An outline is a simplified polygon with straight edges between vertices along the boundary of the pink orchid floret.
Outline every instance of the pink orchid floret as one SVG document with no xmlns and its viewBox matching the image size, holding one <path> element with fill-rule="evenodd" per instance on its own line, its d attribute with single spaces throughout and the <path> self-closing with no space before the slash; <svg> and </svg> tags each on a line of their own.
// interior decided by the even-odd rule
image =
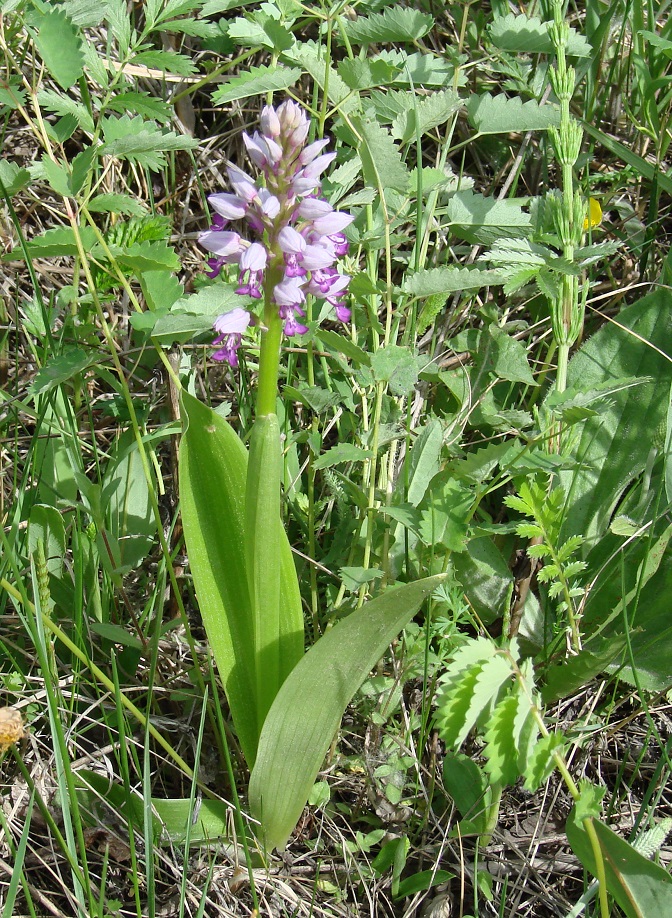
<svg viewBox="0 0 672 918">
<path fill-rule="evenodd" d="M 217 333 L 217 337 L 213 340 L 213 345 L 218 347 L 222 345 L 213 355 L 213 359 L 228 362 L 230 366 L 234 368 L 238 366 L 238 360 L 237 351 L 241 344 L 243 332 L 247 329 L 251 321 L 251 315 L 245 310 L 238 307 L 220 316 L 215 320 L 214 329 Z"/>
<path fill-rule="evenodd" d="M 310 123 L 303 109 L 295 102 L 288 100 L 276 108 L 265 106 L 260 117 L 260 131 L 242 135 L 249 159 L 262 173 L 259 181 L 232 163 L 226 167 L 232 191 L 212 195 L 208 198 L 215 215 L 211 227 L 199 236 L 199 243 L 213 256 L 208 259 L 208 276 L 215 278 L 226 264 L 237 264 L 239 269 L 237 293 L 260 300 L 265 294 L 268 304 L 275 304 L 286 336 L 307 333 L 304 304 L 307 293 L 330 303 L 341 321 L 349 321 L 351 311 L 344 302 L 350 277 L 335 270 L 335 261 L 347 253 L 348 243 L 344 231 L 354 218 L 350 214 L 336 211 L 321 195 L 321 176 L 337 155 L 325 151 L 329 140 L 321 139 L 306 145 Z M 215 324 L 216 344 L 222 345 L 215 356 L 235 367 L 243 329 L 231 328 L 230 323 L 242 323 L 242 317 L 233 313 L 249 314 L 240 309 L 219 317 Z M 259 241 L 249 243 L 227 227 L 230 221 L 244 220 Z M 273 277 L 272 287 L 266 283 L 266 277 Z"/>
</svg>

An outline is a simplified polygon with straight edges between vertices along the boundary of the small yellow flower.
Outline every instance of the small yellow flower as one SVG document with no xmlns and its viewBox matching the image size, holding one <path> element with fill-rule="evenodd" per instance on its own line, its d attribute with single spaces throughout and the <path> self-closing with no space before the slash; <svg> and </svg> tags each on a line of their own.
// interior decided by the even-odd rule
<svg viewBox="0 0 672 918">
<path fill-rule="evenodd" d="M 24 737 L 25 733 L 22 716 L 20 712 L 14 707 L 0 707 L 0 753 L 5 752 L 8 748 L 16 743 Z"/>
<path fill-rule="evenodd" d="M 603 213 L 599 201 L 591 196 L 589 200 L 588 214 L 584 220 L 583 228 L 584 232 L 600 225 L 603 217 Z"/>
</svg>

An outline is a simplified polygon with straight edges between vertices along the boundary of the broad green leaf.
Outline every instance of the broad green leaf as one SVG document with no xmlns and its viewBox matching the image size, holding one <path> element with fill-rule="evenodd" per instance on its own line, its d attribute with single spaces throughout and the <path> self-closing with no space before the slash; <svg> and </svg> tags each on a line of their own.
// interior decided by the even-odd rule
<svg viewBox="0 0 672 918">
<path fill-rule="evenodd" d="M 353 20 L 344 19 L 343 23 L 348 39 L 353 43 L 365 45 L 376 43 L 400 43 L 417 41 L 428 33 L 434 25 L 433 17 L 416 9 L 402 7 L 396 5 L 387 7 L 382 13 L 374 13 L 366 17 L 358 17 Z"/>
<path fill-rule="evenodd" d="M 424 297 L 458 292 L 464 290 L 475 290 L 485 286 L 503 284 L 506 278 L 499 271 L 489 270 L 483 270 L 467 267 L 438 267 L 440 268 L 425 269 L 405 275 L 402 285 L 402 291 L 420 297 Z"/>
<path fill-rule="evenodd" d="M 597 835 L 606 871 L 607 889 L 628 918 L 650 918 L 672 914 L 672 876 L 660 866 L 648 860 L 626 841 L 597 819 L 593 819 L 593 826 Z M 596 876 L 596 865 L 593 851 L 584 827 L 578 818 L 574 807 L 566 826 L 567 837 L 574 852 L 587 870 Z"/>
<path fill-rule="evenodd" d="M 672 326 L 669 292 L 661 288 L 618 313 L 618 323 L 607 323 L 585 343 L 570 362 L 568 373 L 568 385 L 575 390 L 591 392 L 604 384 L 619 379 L 639 377 L 644 384 L 611 394 L 609 402 L 600 409 L 599 416 L 584 421 L 580 438 L 573 451 L 580 466 L 577 471 L 565 471 L 560 474 L 560 483 L 567 495 L 566 514 L 562 535 L 582 534 L 585 538 L 584 553 L 592 548 L 608 528 L 613 513 L 627 488 L 644 471 L 651 449 L 651 434 L 667 416 L 667 397 L 661 398 L 661 391 L 669 392 L 672 381 L 672 365 L 665 355 L 672 353 Z"/>
<path fill-rule="evenodd" d="M 44 173 L 51 189 L 61 196 L 66 197 L 70 195 L 71 191 L 68 172 L 64 166 L 50 158 L 47 154 L 43 154 L 41 162 Z"/>
<path fill-rule="evenodd" d="M 59 85 L 64 89 L 68 89 L 82 76 L 84 61 L 82 51 L 82 42 L 77 29 L 61 10 L 54 10 L 41 14 L 36 44 L 47 69 Z"/>
<path fill-rule="evenodd" d="M 283 390 L 285 397 L 290 401 L 301 403 L 313 411 L 318 414 L 328 411 L 336 405 L 340 403 L 341 397 L 339 394 L 317 386 L 313 386 L 301 385 L 300 387 L 290 386 L 285 386 Z"/>
<path fill-rule="evenodd" d="M 504 16 L 496 16 L 488 31 L 494 45 L 502 50 L 530 54 L 554 54 L 554 46 L 548 31 L 549 23 L 540 21 L 539 17 L 510 13 Z M 566 53 L 571 56 L 582 57 L 590 57 L 594 54 L 591 44 L 573 28 L 570 28 Z"/>
<path fill-rule="evenodd" d="M 248 583 L 253 617 L 258 728 L 260 733 L 266 715 L 284 680 L 301 657 L 302 649 L 289 657 L 286 645 L 287 637 L 298 645 L 297 634 L 303 640 L 303 618 L 297 578 L 294 570 L 293 596 L 290 610 L 294 615 L 288 618 L 281 615 L 280 576 L 283 529 L 281 524 L 280 489 L 282 459 L 278 418 L 275 414 L 257 416 L 251 432 L 246 484 L 245 511 L 245 542 Z M 290 635 L 284 634 L 284 627 L 289 623 Z"/>
<path fill-rule="evenodd" d="M 468 539 L 466 551 L 452 555 L 452 562 L 456 577 L 462 586 L 471 606 L 485 624 L 490 624 L 503 614 L 505 605 L 510 600 L 513 578 L 510 568 L 500 550 L 492 538 L 483 536 Z"/>
<path fill-rule="evenodd" d="M 552 126 L 558 126 L 560 121 L 559 109 L 551 104 L 541 105 L 533 99 L 524 103 L 518 95 L 508 99 L 503 93 L 495 96 L 487 93 L 482 95 L 473 95 L 468 101 L 466 107 L 472 125 L 481 134 L 509 133 L 513 132 L 522 133 L 535 130 L 545 130 Z"/>
<path fill-rule="evenodd" d="M 78 255 L 79 251 L 74 232 L 72 228 L 63 226 L 48 230 L 41 234 L 31 238 L 28 242 L 28 248 L 33 258 L 43 258 Z M 92 227 L 80 226 L 78 232 L 84 252 L 91 250 L 98 240 Z M 12 257 L 19 257 L 23 254 L 18 247 L 12 253 Z"/>
<path fill-rule="evenodd" d="M 491 802 L 492 796 L 487 776 L 469 756 L 447 750 L 443 761 L 443 784 L 453 800 L 462 818 L 467 819 L 476 825 L 480 832 L 485 831 L 487 816 L 487 810 Z"/>
<path fill-rule="evenodd" d="M 388 590 L 334 626 L 311 647 L 284 683 L 269 712 L 261 735 L 256 763 L 252 771 L 249 789 L 249 799 L 253 815 L 260 820 L 262 839 L 268 850 L 285 844 L 297 822 L 346 708 L 355 693 L 391 642 L 417 611 L 422 603 L 445 578 L 440 575 Z"/>
<path fill-rule="evenodd" d="M 248 452 L 228 423 L 214 411 L 183 391 L 182 401 L 187 428 L 181 442 L 179 466 L 181 504 L 186 543 L 201 613 L 245 757 L 251 768 L 255 760 L 258 735 L 257 726 L 254 639 L 245 547 L 245 496 Z M 281 659 L 288 672 L 303 653 L 303 621 L 293 559 L 287 538 L 278 521 L 281 535 L 280 605 Z"/>
<path fill-rule="evenodd" d="M 215 105 L 227 104 L 233 101 L 263 94 L 269 92 L 284 91 L 295 85 L 301 74 L 301 70 L 297 68 L 289 68 L 276 65 L 272 66 L 254 67 L 230 79 L 224 86 L 213 93 L 212 100 Z"/>
<path fill-rule="evenodd" d="M 524 787 L 530 792 L 534 792 L 548 779 L 555 767 L 555 753 L 559 751 L 562 756 L 562 750 L 566 742 L 563 734 L 559 732 L 551 733 L 540 738 L 537 737 L 537 727 L 534 723 L 534 735 L 530 744 L 530 750 L 523 768 L 525 776 Z"/>
</svg>

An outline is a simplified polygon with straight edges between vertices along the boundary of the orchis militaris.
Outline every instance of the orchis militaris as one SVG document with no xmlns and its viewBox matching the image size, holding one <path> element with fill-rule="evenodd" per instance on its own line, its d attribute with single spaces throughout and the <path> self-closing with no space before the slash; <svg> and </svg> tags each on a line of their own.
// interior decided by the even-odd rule
<svg viewBox="0 0 672 918">
<path fill-rule="evenodd" d="M 280 321 L 286 337 L 308 332 L 304 323 L 306 294 L 325 300 L 332 305 L 339 320 L 348 322 L 351 311 L 343 301 L 350 278 L 335 269 L 336 260 L 347 252 L 348 244 L 343 232 L 353 218 L 350 214 L 335 211 L 327 201 L 319 196 L 321 175 L 337 154 L 323 152 L 329 140 L 323 139 L 305 146 L 310 124 L 299 105 L 288 100 L 275 109 L 267 105 L 261 113 L 261 130 L 251 137 L 244 133 L 243 138 L 249 157 L 261 172 L 261 181 L 257 181 L 236 166 L 230 164 L 227 170 L 233 192 L 210 195 L 209 201 L 215 214 L 212 226 L 199 236 L 199 243 L 213 256 L 208 260 L 209 276 L 216 278 L 224 265 L 235 263 L 239 268 L 238 294 L 264 300 L 263 326 L 267 331 L 275 321 Z M 218 335 L 214 343 L 221 346 L 213 356 L 237 367 L 237 350 L 251 318 L 245 310 L 238 308 L 216 319 L 214 328 Z M 229 222 L 243 219 L 260 241 L 250 241 L 228 228 Z"/>
</svg>

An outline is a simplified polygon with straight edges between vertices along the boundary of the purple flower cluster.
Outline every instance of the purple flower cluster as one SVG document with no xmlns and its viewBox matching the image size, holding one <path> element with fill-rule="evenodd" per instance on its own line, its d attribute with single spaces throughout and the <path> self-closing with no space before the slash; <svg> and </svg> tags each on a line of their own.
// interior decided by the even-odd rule
<svg viewBox="0 0 672 918">
<path fill-rule="evenodd" d="M 224 265 L 234 263 L 239 266 L 239 286 L 235 292 L 258 299 L 265 297 L 276 306 L 286 335 L 304 334 L 308 329 L 302 322 L 307 293 L 325 300 L 334 307 L 337 317 L 345 323 L 350 319 L 350 311 L 343 301 L 350 278 L 336 271 L 335 260 L 347 252 L 348 244 L 343 231 L 354 219 L 349 213 L 335 211 L 320 195 L 320 176 L 337 154 L 322 152 L 329 140 L 320 140 L 305 146 L 310 125 L 306 115 L 298 105 L 288 100 L 275 109 L 266 105 L 261 114 L 261 130 L 251 137 L 244 133 L 243 138 L 250 159 L 261 171 L 262 181 L 258 182 L 235 166 L 229 165 L 227 170 L 233 193 L 212 194 L 208 199 L 215 214 L 211 228 L 199 236 L 199 243 L 213 256 L 208 260 L 209 276 L 216 278 Z M 238 308 L 216 319 L 214 327 L 217 334 L 214 344 L 221 347 L 213 356 L 235 367 L 242 334 L 253 319 L 244 309 Z M 261 241 L 250 242 L 228 228 L 229 222 L 244 219 Z"/>
</svg>

